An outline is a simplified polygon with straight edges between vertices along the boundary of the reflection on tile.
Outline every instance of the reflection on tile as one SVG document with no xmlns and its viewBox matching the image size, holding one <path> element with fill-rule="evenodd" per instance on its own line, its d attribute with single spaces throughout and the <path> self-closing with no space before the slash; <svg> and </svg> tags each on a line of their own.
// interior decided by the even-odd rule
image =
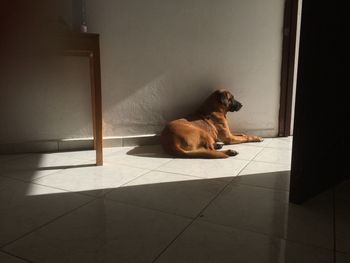
<svg viewBox="0 0 350 263">
<path fill-rule="evenodd" d="M 239 175 L 239 176 L 234 177 L 233 182 L 243 184 L 254 186 L 270 188 L 276 190 L 278 190 L 289 191 L 290 177 L 290 171 L 282 171 L 265 173 L 261 173 L 251 172 L 248 170 L 244 169 Z"/>
<path fill-rule="evenodd" d="M 259 234 L 255 233 L 212 224 L 205 222 L 195 222 L 180 236 L 156 262 L 158 263 L 189 262 L 218 262 L 223 263 L 227 262 L 268 263 L 274 262 L 293 263 L 328 263 L 332 262 L 332 252 L 328 250 L 306 246 Z"/>
<path fill-rule="evenodd" d="M 335 216 L 336 224 L 335 222 L 336 230 L 336 248 L 338 251 L 350 254 L 350 224 L 349 226 L 350 218 L 350 181 L 346 181 L 335 187 Z"/>
<path fill-rule="evenodd" d="M 101 195 L 132 180 L 148 171 L 148 170 L 131 167 L 120 165 L 114 165 L 104 164 L 104 166 L 95 166 L 66 169 L 61 172 L 49 175 L 34 181 L 39 184 L 58 188 L 76 192 L 82 191 L 86 194 L 97 196 Z"/>
<path fill-rule="evenodd" d="M 231 176 L 236 176 L 240 171 L 249 161 L 236 159 L 232 158 L 222 159 L 176 159 L 172 160 L 164 165 L 160 166 L 157 170 L 162 171 L 190 175 L 203 178 L 221 178 L 227 180 L 232 180 Z"/>
<path fill-rule="evenodd" d="M 285 164 L 290 164 L 291 162 L 291 152 L 290 150 L 269 148 L 264 148 L 254 159 L 254 161 L 268 162 L 272 163 Z"/>
<path fill-rule="evenodd" d="M 13 256 L 9 255 L 5 253 L 0 252 L 0 262 L 3 263 L 23 263 L 27 262 Z"/>
<path fill-rule="evenodd" d="M 201 219 L 215 223 L 239 228 L 266 234 L 281 238 L 331 249 L 333 246 L 332 201 L 330 193 L 326 193 L 300 206 L 295 205 L 288 203 L 288 192 L 271 190 L 269 189 L 244 185 L 236 185 L 232 182 L 211 204 L 204 212 L 204 216 Z"/>
<path fill-rule="evenodd" d="M 204 179 L 200 179 L 195 177 L 162 172 L 153 171 L 144 175 L 124 186 L 116 189 L 107 194 L 106 197 L 115 200 L 144 207 L 160 210 L 162 211 L 194 218 L 207 204 L 226 184 L 222 181 Z"/>
<path fill-rule="evenodd" d="M 188 219 L 150 210 L 119 204 L 115 202 L 98 199 L 93 202 L 63 217 L 4 248 L 4 250 L 29 259 L 35 262 L 55 262 L 59 263 L 64 262 L 151 262 L 185 227 L 190 222 Z"/>
<path fill-rule="evenodd" d="M 0 177 L 0 215 L 0 246 L 15 239 L 41 225 L 63 214 L 68 211 L 77 207 L 87 202 L 92 199 L 87 197 L 42 186 L 30 184 L 15 180 Z M 27 195 L 31 188 L 35 188 L 39 195 L 31 196 Z"/>
<path fill-rule="evenodd" d="M 350 263 L 350 254 L 348 254 L 337 252 L 336 255 L 336 263 Z"/>
<path fill-rule="evenodd" d="M 252 160 L 263 148 L 262 147 L 248 146 L 244 144 L 238 144 L 236 145 L 228 145 L 223 147 L 223 149 L 231 149 L 236 150 L 239 154 L 234 157 L 236 159 L 248 160 Z"/>
</svg>

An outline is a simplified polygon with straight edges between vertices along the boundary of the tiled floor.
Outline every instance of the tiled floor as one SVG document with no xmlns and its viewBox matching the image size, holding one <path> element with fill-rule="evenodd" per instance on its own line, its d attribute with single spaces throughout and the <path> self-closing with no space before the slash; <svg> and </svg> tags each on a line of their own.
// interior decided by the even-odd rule
<svg viewBox="0 0 350 263">
<path fill-rule="evenodd" d="M 123 263 L 134 262 L 195 262 L 235 262 L 332 263 L 335 257 L 339 263 L 350 262 L 350 183 L 345 183 L 337 187 L 335 196 L 332 191 L 325 192 L 301 206 L 288 203 L 289 177 L 292 137 L 268 139 L 261 143 L 244 144 L 224 147 L 236 149 L 240 154 L 229 159 L 215 160 L 193 159 L 175 159 L 163 153 L 159 146 L 112 148 L 105 149 L 105 165 L 101 167 L 94 166 L 94 151 L 43 154 L 9 155 L 0 157 L 0 262 L 119 262 Z"/>
</svg>

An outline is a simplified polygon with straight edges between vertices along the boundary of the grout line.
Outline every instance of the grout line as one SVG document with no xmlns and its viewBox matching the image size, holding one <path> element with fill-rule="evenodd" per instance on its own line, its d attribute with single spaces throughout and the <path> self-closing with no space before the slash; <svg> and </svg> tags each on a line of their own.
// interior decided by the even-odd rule
<svg viewBox="0 0 350 263">
<path fill-rule="evenodd" d="M 174 213 L 172 212 L 162 210 L 154 208 L 152 208 L 140 205 L 135 204 L 122 201 L 114 199 L 108 198 L 110 197 L 106 197 L 103 199 L 109 202 L 116 203 L 132 207 L 135 207 L 141 209 L 149 210 L 160 213 L 169 215 L 183 218 L 188 220 L 192 220 L 194 218 L 192 217 L 183 215 Z"/>
<path fill-rule="evenodd" d="M 151 168 L 146 168 L 138 166 L 123 163 L 116 161 L 117 162 L 109 161 L 108 161 L 105 163 L 116 164 L 129 167 L 141 169 L 154 170 L 160 167 L 173 160 L 175 159 L 170 157 L 168 158 L 172 158 L 171 159 L 159 165 L 154 168 L 150 169 Z M 128 155 L 121 155 L 121 156 L 120 160 L 121 159 L 125 158 Z"/>
<path fill-rule="evenodd" d="M 284 192 L 289 193 L 289 190 L 281 189 L 273 188 L 264 186 L 260 186 L 246 183 L 235 182 L 235 185 L 239 185 L 252 187 L 257 188 L 268 190 L 274 191 L 277 192 Z M 241 175 L 244 176 L 246 175 Z"/>
<path fill-rule="evenodd" d="M 195 222 L 198 218 L 202 216 L 204 211 L 224 192 L 232 182 L 233 181 L 235 176 L 233 176 L 231 180 L 227 182 L 223 188 L 212 198 L 189 224 L 172 240 L 160 253 L 156 256 L 152 262 L 152 263 L 156 262 L 181 235 Z M 247 167 L 250 162 L 260 153 L 260 151 L 249 161 L 248 161 L 246 165 L 242 167 L 238 174 Z M 261 149 L 261 150 L 262 151 L 264 148 Z"/>
<path fill-rule="evenodd" d="M 34 263 L 34 262 L 28 259 L 18 256 L 7 251 L 5 251 L 1 249 L 0 248 L 0 252 L 1 252 L 10 256 L 21 260 L 29 263 Z"/>
<path fill-rule="evenodd" d="M 165 252 L 183 233 L 193 224 L 196 218 L 194 219 L 192 219 L 188 225 L 184 227 L 184 229 L 178 233 L 172 241 L 170 241 L 170 242 L 153 260 L 152 259 L 152 263 L 156 262 Z"/>
<path fill-rule="evenodd" d="M 72 209 L 42 224 L 43 225 L 38 226 L 27 232 L 18 237 L 13 240 L 6 243 L 5 244 L 0 246 L 1 251 L 2 250 L 7 246 L 8 246 L 21 239 L 24 238 L 29 235 L 52 223 L 57 220 L 79 209 L 95 201 L 96 201 L 96 199 L 92 199 L 87 202 Z"/>
<path fill-rule="evenodd" d="M 112 188 L 107 191 L 103 194 L 97 197 L 100 199 L 103 198 L 109 199 L 107 200 L 112 200 L 108 198 L 106 196 L 106 195 L 115 190 L 119 188 L 121 188 L 127 184 L 128 184 L 133 181 L 144 176 L 145 175 L 151 172 L 153 170 L 147 170 L 143 173 L 142 173 L 136 177 L 114 188 Z"/>
<path fill-rule="evenodd" d="M 258 153 L 259 155 L 261 151 L 262 152 L 264 148 L 263 148 L 255 154 L 250 160 L 247 165 L 246 165 L 241 169 L 237 175 L 238 177 L 242 171 L 252 162 L 253 162 L 256 157 L 257 155 L 258 157 Z"/>
<path fill-rule="evenodd" d="M 151 172 L 151 170 L 143 169 L 146 171 L 142 173 L 135 178 L 130 180 L 123 184 L 115 187 L 113 188 L 92 189 L 89 190 L 79 191 L 70 190 L 58 187 L 52 186 L 47 185 L 36 182 L 30 182 L 33 184 L 42 186 L 54 189 L 61 190 L 65 191 L 66 193 L 70 193 L 82 195 L 86 197 L 89 197 L 95 199 L 100 199 L 110 192 L 118 188 L 123 186 L 123 185 L 128 183 L 150 172 Z M 92 191 L 104 191 L 106 192 L 100 195 L 96 195 L 85 193 L 83 192 L 89 192 Z M 70 175 L 64 174 L 65 176 L 69 176 Z"/>
<path fill-rule="evenodd" d="M 222 182 L 223 181 L 231 181 L 229 180 L 225 180 L 225 178 L 237 177 L 233 175 L 231 175 L 224 177 L 216 177 L 212 178 L 200 177 L 196 175 L 193 175 L 181 173 L 176 172 L 164 171 L 155 169 L 151 171 L 166 173 L 171 174 L 184 176 L 198 179 L 205 180 L 210 180 Z"/>
<path fill-rule="evenodd" d="M 199 212 L 196 217 L 194 217 L 190 223 L 181 231 L 180 232 L 160 253 L 156 256 L 152 262 L 153 263 L 157 261 L 166 251 L 187 229 L 200 217 L 201 217 L 203 212 L 208 208 L 208 206 L 212 204 L 214 200 L 216 200 L 219 195 L 229 186 L 233 179 L 229 181 L 223 186 L 223 187 Z M 243 170 L 249 163 L 249 162 L 242 168 Z"/>
<path fill-rule="evenodd" d="M 81 193 L 83 192 L 69 190 L 53 186 L 43 184 L 33 181 L 27 181 L 22 179 L 10 177 L 5 175 L 0 174 L 0 177 L 3 177 L 7 179 L 12 180 L 23 183 L 36 185 L 48 188 L 57 190 L 64 191 L 64 193 L 71 193 L 86 196 L 84 197 L 88 197 L 96 199 L 99 197 L 97 196 L 92 195 Z M 105 190 L 103 189 L 94 189 L 90 190 L 86 190 L 88 191 L 101 190 Z M 54 174 L 53 172 L 52 174 L 46 175 L 48 176 Z M 37 179 L 41 179 L 43 177 L 41 177 Z M 45 177 L 47 176 L 42 176 Z"/>
<path fill-rule="evenodd" d="M 291 163 L 285 163 L 275 162 L 261 161 L 259 159 L 259 161 L 252 159 L 251 161 L 255 162 L 266 163 L 270 164 L 283 165 L 287 165 L 291 166 Z"/>
<path fill-rule="evenodd" d="M 0 174 L 0 176 L 7 177 L 5 178 L 12 179 L 18 181 L 20 181 L 26 183 L 34 183 L 35 185 L 35 181 L 43 178 L 47 176 L 49 176 L 63 171 L 65 169 L 61 169 L 63 170 L 56 171 L 46 175 L 41 176 L 35 179 L 23 179 L 16 177 L 12 176 L 14 177 L 4 174 Z M 35 173 L 37 171 L 35 170 L 14 170 L 10 171 L 6 171 L 9 172 L 19 172 L 23 171 L 27 172 L 31 172 Z"/>
</svg>

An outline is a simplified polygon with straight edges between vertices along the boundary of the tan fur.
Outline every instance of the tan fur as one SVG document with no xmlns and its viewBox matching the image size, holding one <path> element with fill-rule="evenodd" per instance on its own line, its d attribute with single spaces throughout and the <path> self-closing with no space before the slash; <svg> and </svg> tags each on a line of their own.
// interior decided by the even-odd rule
<svg viewBox="0 0 350 263">
<path fill-rule="evenodd" d="M 225 158 L 236 155 L 238 152 L 231 150 L 217 151 L 215 148 L 216 142 L 222 142 L 225 144 L 235 144 L 247 142 L 259 142 L 263 140 L 261 137 L 242 134 L 234 134 L 230 131 L 226 115 L 229 110 L 230 105 L 226 105 L 219 100 L 222 96 L 226 97 L 228 102 L 232 104 L 234 98 L 232 94 L 225 90 L 218 90 L 211 94 L 196 112 L 184 118 L 172 121 L 167 124 L 161 134 L 161 143 L 165 151 L 170 154 L 175 156 L 189 158 Z"/>
</svg>

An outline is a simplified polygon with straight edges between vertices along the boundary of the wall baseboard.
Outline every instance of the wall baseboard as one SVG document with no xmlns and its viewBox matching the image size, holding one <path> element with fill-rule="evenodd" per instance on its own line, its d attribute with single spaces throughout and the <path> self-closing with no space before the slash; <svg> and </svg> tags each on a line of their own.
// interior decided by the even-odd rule
<svg viewBox="0 0 350 263">
<path fill-rule="evenodd" d="M 30 153 L 60 152 L 68 151 L 93 150 L 93 141 L 92 137 L 90 138 L 81 138 L 58 140 L 29 141 L 28 142 L 0 143 L 0 154 Z M 159 135 L 153 134 L 149 134 L 147 135 L 130 136 L 116 137 L 103 137 L 103 147 L 107 148 L 112 147 L 121 147 L 134 146 L 151 145 L 160 144 Z M 263 130 L 250 130 L 242 131 L 245 133 L 258 135 L 264 137 L 276 137 L 275 131 L 272 129 L 265 129 Z"/>
<path fill-rule="evenodd" d="M 91 150 L 93 149 L 93 138 L 75 138 L 77 139 L 57 140 L 52 140 L 34 141 L 24 142 L 6 143 L 0 144 L 0 154 L 30 153 L 60 152 L 68 151 Z M 105 137 L 103 140 L 103 147 L 118 147 L 135 146 L 150 145 L 159 144 L 159 135 L 152 134 L 152 135 L 131 136 L 119 137 Z"/>
</svg>

